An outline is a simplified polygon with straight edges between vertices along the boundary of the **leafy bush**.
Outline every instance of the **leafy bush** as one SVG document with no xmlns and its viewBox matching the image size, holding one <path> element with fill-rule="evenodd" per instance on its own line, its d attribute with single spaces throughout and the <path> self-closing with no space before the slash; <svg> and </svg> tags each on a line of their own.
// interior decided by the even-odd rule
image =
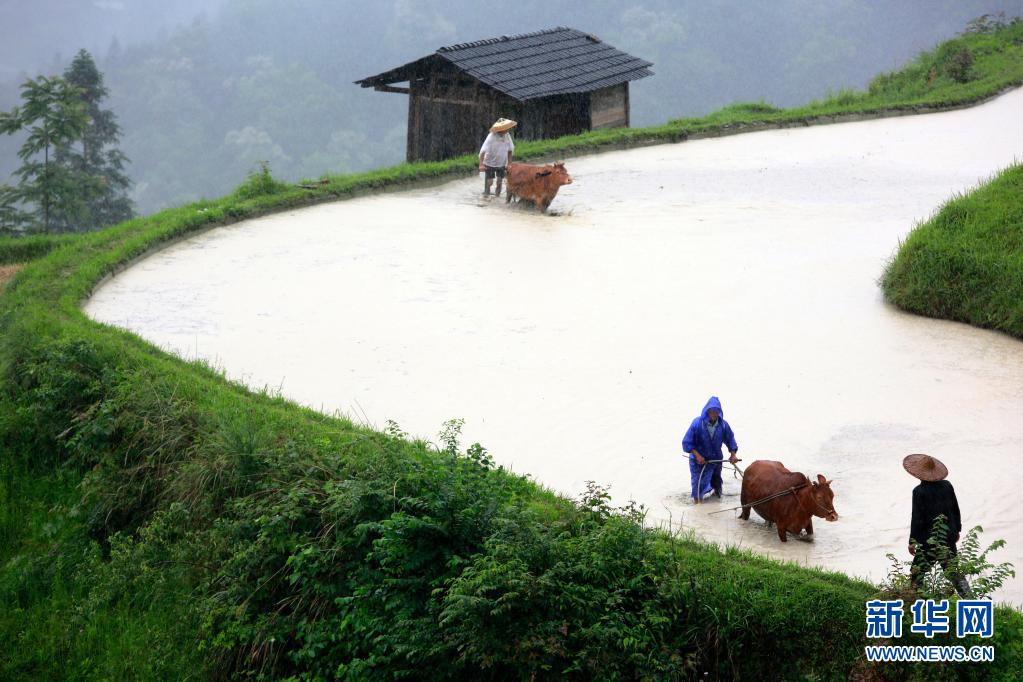
<svg viewBox="0 0 1023 682">
<path fill-rule="evenodd" d="M 964 46 L 951 54 L 945 61 L 945 70 L 949 77 L 958 83 L 965 83 L 972 79 L 973 55 L 969 48 Z"/>
<path fill-rule="evenodd" d="M 1012 24 L 1022 22 L 1023 18 L 1017 16 L 1008 21 L 1004 12 L 984 14 L 970 21 L 963 33 L 966 34 L 992 34 L 1004 29 Z"/>
<path fill-rule="evenodd" d="M 256 197 L 271 196 L 286 191 L 291 185 L 273 178 L 267 161 L 258 161 L 258 168 L 251 172 L 246 180 L 235 191 L 234 195 L 241 199 L 251 199 Z"/>
<path fill-rule="evenodd" d="M 975 526 L 969 530 L 958 545 L 958 551 L 952 554 L 943 540 L 948 536 L 948 524 L 943 515 L 938 517 L 932 529 L 926 547 L 916 545 L 915 552 L 928 552 L 934 561 L 927 573 L 918 577 L 920 598 L 939 600 L 956 596 L 956 581 L 960 578 L 965 579 L 974 598 L 985 598 L 1003 585 L 1008 578 L 1016 576 L 1012 563 L 991 564 L 988 559 L 988 554 L 1005 546 L 1005 540 L 995 540 L 982 551 L 980 540 L 981 526 Z M 892 554 L 887 554 L 890 564 L 889 572 L 882 583 L 882 590 L 890 598 L 910 596 L 914 593 L 912 586 L 912 575 L 913 560 L 901 561 Z"/>
</svg>

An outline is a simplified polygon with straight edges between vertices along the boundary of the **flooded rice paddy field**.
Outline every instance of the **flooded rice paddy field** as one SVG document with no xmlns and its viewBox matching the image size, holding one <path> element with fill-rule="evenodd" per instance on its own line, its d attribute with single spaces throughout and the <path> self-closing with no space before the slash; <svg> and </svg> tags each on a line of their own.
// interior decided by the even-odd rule
<svg viewBox="0 0 1023 682">
<path fill-rule="evenodd" d="M 708 539 L 754 549 L 772 556 L 880 580 L 887 568 L 886 551 L 906 556 L 913 479 L 900 467 L 904 454 L 926 451 L 947 463 L 967 527 L 981 523 L 985 539 L 1006 538 L 1007 548 L 991 556 L 1023 567 L 1023 512 L 1019 506 L 1023 441 L 1023 343 L 1000 334 L 901 313 L 885 304 L 875 283 L 902 237 L 954 193 L 965 191 L 1022 155 L 1023 89 L 981 106 L 954 112 L 742 135 L 568 159 L 574 184 L 563 188 L 548 217 L 479 198 L 483 180 L 460 180 L 432 188 L 373 196 L 283 213 L 212 230 L 160 251 L 106 282 L 84 308 L 94 319 L 126 328 L 185 357 L 208 359 L 254 388 L 270 387 L 301 403 L 380 426 L 392 418 L 409 432 L 434 439 L 444 419 L 465 418 L 465 442 L 480 441 L 503 464 L 570 496 L 580 493 L 589 479 L 609 485 L 616 501 L 638 500 L 649 508 L 651 522 L 680 521 Z M 790 469 L 833 478 L 839 522 L 815 521 L 816 541 L 780 543 L 771 528 L 712 511 L 738 504 L 739 481 L 725 473 L 725 498 L 696 508 L 688 502 L 689 476 L 680 441 L 688 424 L 711 394 L 720 396 L 746 463 L 759 458 L 782 460 Z M 1023 579 L 1017 577 L 995 596 L 1023 603 Z"/>
</svg>

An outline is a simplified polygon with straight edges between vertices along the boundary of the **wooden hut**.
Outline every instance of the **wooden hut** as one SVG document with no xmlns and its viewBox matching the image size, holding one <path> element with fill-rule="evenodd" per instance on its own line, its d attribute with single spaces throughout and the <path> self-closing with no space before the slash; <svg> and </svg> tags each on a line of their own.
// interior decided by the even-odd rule
<svg viewBox="0 0 1023 682">
<path fill-rule="evenodd" d="M 515 135 L 517 139 L 552 138 L 596 129 L 629 126 L 629 82 L 651 75 L 651 63 L 625 53 L 587 33 L 570 28 L 560 27 L 533 33 L 487 39 L 439 48 L 435 53 L 371 77 L 355 82 L 363 87 L 409 95 L 407 150 L 407 161 L 443 159 L 477 151 L 491 123 L 502 116 L 519 122 Z M 393 85 L 408 82 L 407 88 Z"/>
</svg>

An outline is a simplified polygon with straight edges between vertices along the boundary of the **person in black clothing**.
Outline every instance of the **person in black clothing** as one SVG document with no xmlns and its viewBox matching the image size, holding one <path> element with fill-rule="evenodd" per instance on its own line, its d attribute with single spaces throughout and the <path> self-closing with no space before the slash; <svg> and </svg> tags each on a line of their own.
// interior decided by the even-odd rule
<svg viewBox="0 0 1023 682">
<path fill-rule="evenodd" d="M 921 579 L 931 568 L 935 562 L 940 562 L 943 567 L 947 567 L 950 558 L 957 554 L 956 544 L 959 539 L 962 527 L 959 507 L 953 486 L 946 479 L 948 471 L 944 464 L 935 458 L 924 454 L 913 454 L 904 458 L 903 465 L 908 472 L 922 482 L 913 489 L 911 527 L 909 549 L 914 558 L 911 570 L 911 583 L 917 588 Z M 930 545 L 929 541 L 935 522 L 939 516 L 943 516 L 947 525 L 947 534 L 940 546 Z M 963 576 L 951 575 L 952 582 L 961 597 L 971 597 L 970 587 Z"/>
</svg>

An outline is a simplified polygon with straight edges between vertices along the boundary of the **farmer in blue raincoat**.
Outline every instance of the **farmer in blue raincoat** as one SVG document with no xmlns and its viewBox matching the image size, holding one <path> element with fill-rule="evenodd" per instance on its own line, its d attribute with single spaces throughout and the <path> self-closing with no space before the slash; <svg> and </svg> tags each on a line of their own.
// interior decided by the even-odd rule
<svg viewBox="0 0 1023 682">
<path fill-rule="evenodd" d="M 690 455 L 691 495 L 695 503 L 699 503 L 713 492 L 720 498 L 722 489 L 722 444 L 727 445 L 730 455 L 729 461 L 733 464 L 738 461 L 736 456 L 738 447 L 731 427 L 724 419 L 720 401 L 716 396 L 712 396 L 705 405 L 700 416 L 693 420 L 683 439 L 683 450 Z"/>
</svg>

